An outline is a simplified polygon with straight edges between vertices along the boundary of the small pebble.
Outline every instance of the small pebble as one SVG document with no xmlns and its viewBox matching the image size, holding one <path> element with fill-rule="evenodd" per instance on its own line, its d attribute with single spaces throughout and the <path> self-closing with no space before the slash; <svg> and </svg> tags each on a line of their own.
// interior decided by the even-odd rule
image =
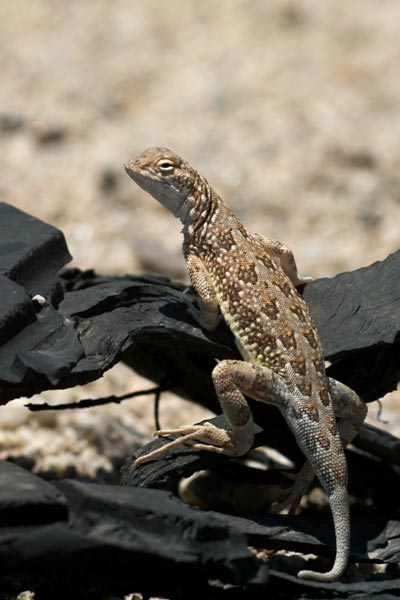
<svg viewBox="0 0 400 600">
<path fill-rule="evenodd" d="M 34 121 L 29 127 L 34 139 L 37 144 L 42 146 L 59 144 L 65 141 L 66 135 L 66 131 L 62 127 L 54 125 L 50 125 L 43 121 Z"/>
<path fill-rule="evenodd" d="M 19 131 L 24 128 L 26 124 L 26 120 L 20 114 L 11 112 L 9 113 L 5 113 L 0 116 L 0 131 L 7 133 L 13 133 Z"/>
<path fill-rule="evenodd" d="M 35 593 L 27 590 L 22 592 L 17 596 L 17 600 L 34 600 L 35 598 Z"/>
</svg>

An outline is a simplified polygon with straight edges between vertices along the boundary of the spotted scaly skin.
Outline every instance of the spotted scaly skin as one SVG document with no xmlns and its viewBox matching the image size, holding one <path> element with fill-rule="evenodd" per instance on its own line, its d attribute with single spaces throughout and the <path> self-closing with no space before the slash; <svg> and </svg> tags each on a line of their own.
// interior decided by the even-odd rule
<svg viewBox="0 0 400 600">
<path fill-rule="evenodd" d="M 199 173 L 180 157 L 166 148 L 150 148 L 124 166 L 133 180 L 180 219 L 183 225 L 183 249 L 190 277 L 200 299 L 200 310 L 191 309 L 190 313 L 209 331 L 217 326 L 221 314 L 233 333 L 243 361 L 226 360 L 219 363 L 211 374 L 221 406 L 230 427 L 228 432 L 209 424 L 182 427 L 176 430 L 158 431 L 157 435 L 178 434 L 182 437 L 136 460 L 136 464 L 155 458 L 171 447 L 190 439 L 196 441 L 195 448 L 237 456 L 244 454 L 251 448 L 254 440 L 254 423 L 245 395 L 259 401 L 275 405 L 282 413 L 307 459 L 290 500 L 294 502 L 305 489 L 315 473 L 328 497 L 334 522 L 337 549 L 334 565 L 330 571 L 323 573 L 305 570 L 298 573 L 300 578 L 331 582 L 342 575 L 348 562 L 350 543 L 350 526 L 347 490 L 347 467 L 343 448 L 355 437 L 366 415 L 366 406 L 354 392 L 342 384 L 326 377 L 320 341 L 308 309 L 295 287 L 310 280 L 298 277 L 296 264 L 291 251 L 281 243 L 249 232 Z"/>
</svg>

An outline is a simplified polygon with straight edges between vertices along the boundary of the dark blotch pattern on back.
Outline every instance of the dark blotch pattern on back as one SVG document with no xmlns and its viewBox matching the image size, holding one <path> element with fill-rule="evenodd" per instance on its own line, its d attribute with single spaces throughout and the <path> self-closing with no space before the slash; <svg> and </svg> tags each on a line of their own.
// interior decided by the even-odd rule
<svg viewBox="0 0 400 600">
<path fill-rule="evenodd" d="M 255 285 L 258 280 L 256 269 L 254 263 L 240 263 L 237 275 L 239 281 L 243 281 L 245 283 Z"/>
<path fill-rule="evenodd" d="M 277 304 L 277 300 L 273 298 L 271 298 L 268 300 L 263 302 L 260 308 L 261 308 L 261 312 L 265 314 L 269 319 L 275 320 L 278 318 L 279 314 L 279 309 Z"/>
</svg>

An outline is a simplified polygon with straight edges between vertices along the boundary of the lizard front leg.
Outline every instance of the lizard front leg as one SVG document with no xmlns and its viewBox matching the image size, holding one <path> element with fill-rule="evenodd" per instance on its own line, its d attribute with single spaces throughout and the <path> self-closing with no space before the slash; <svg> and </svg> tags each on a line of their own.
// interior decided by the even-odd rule
<svg viewBox="0 0 400 600">
<path fill-rule="evenodd" d="M 188 309 L 189 314 L 193 317 L 200 326 L 208 331 L 215 330 L 221 319 L 221 315 L 213 284 L 209 274 L 202 260 L 196 255 L 192 253 L 187 253 L 186 258 L 189 275 L 195 289 L 199 298 L 199 309 L 197 309 L 191 304 Z"/>
<path fill-rule="evenodd" d="M 261 249 L 265 252 L 272 258 L 278 261 L 282 269 L 296 287 L 313 281 L 313 277 L 299 277 L 296 262 L 292 251 L 287 246 L 276 240 L 265 237 L 260 234 L 253 233 L 252 236 Z"/>
</svg>

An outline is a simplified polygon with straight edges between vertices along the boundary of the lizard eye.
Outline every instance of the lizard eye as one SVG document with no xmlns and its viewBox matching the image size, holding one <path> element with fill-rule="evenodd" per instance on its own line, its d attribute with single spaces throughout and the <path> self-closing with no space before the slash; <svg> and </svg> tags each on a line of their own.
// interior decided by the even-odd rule
<svg viewBox="0 0 400 600">
<path fill-rule="evenodd" d="M 167 174 L 172 173 L 175 167 L 174 163 L 171 161 L 167 159 L 161 159 L 157 164 L 158 167 L 163 174 Z"/>
</svg>

